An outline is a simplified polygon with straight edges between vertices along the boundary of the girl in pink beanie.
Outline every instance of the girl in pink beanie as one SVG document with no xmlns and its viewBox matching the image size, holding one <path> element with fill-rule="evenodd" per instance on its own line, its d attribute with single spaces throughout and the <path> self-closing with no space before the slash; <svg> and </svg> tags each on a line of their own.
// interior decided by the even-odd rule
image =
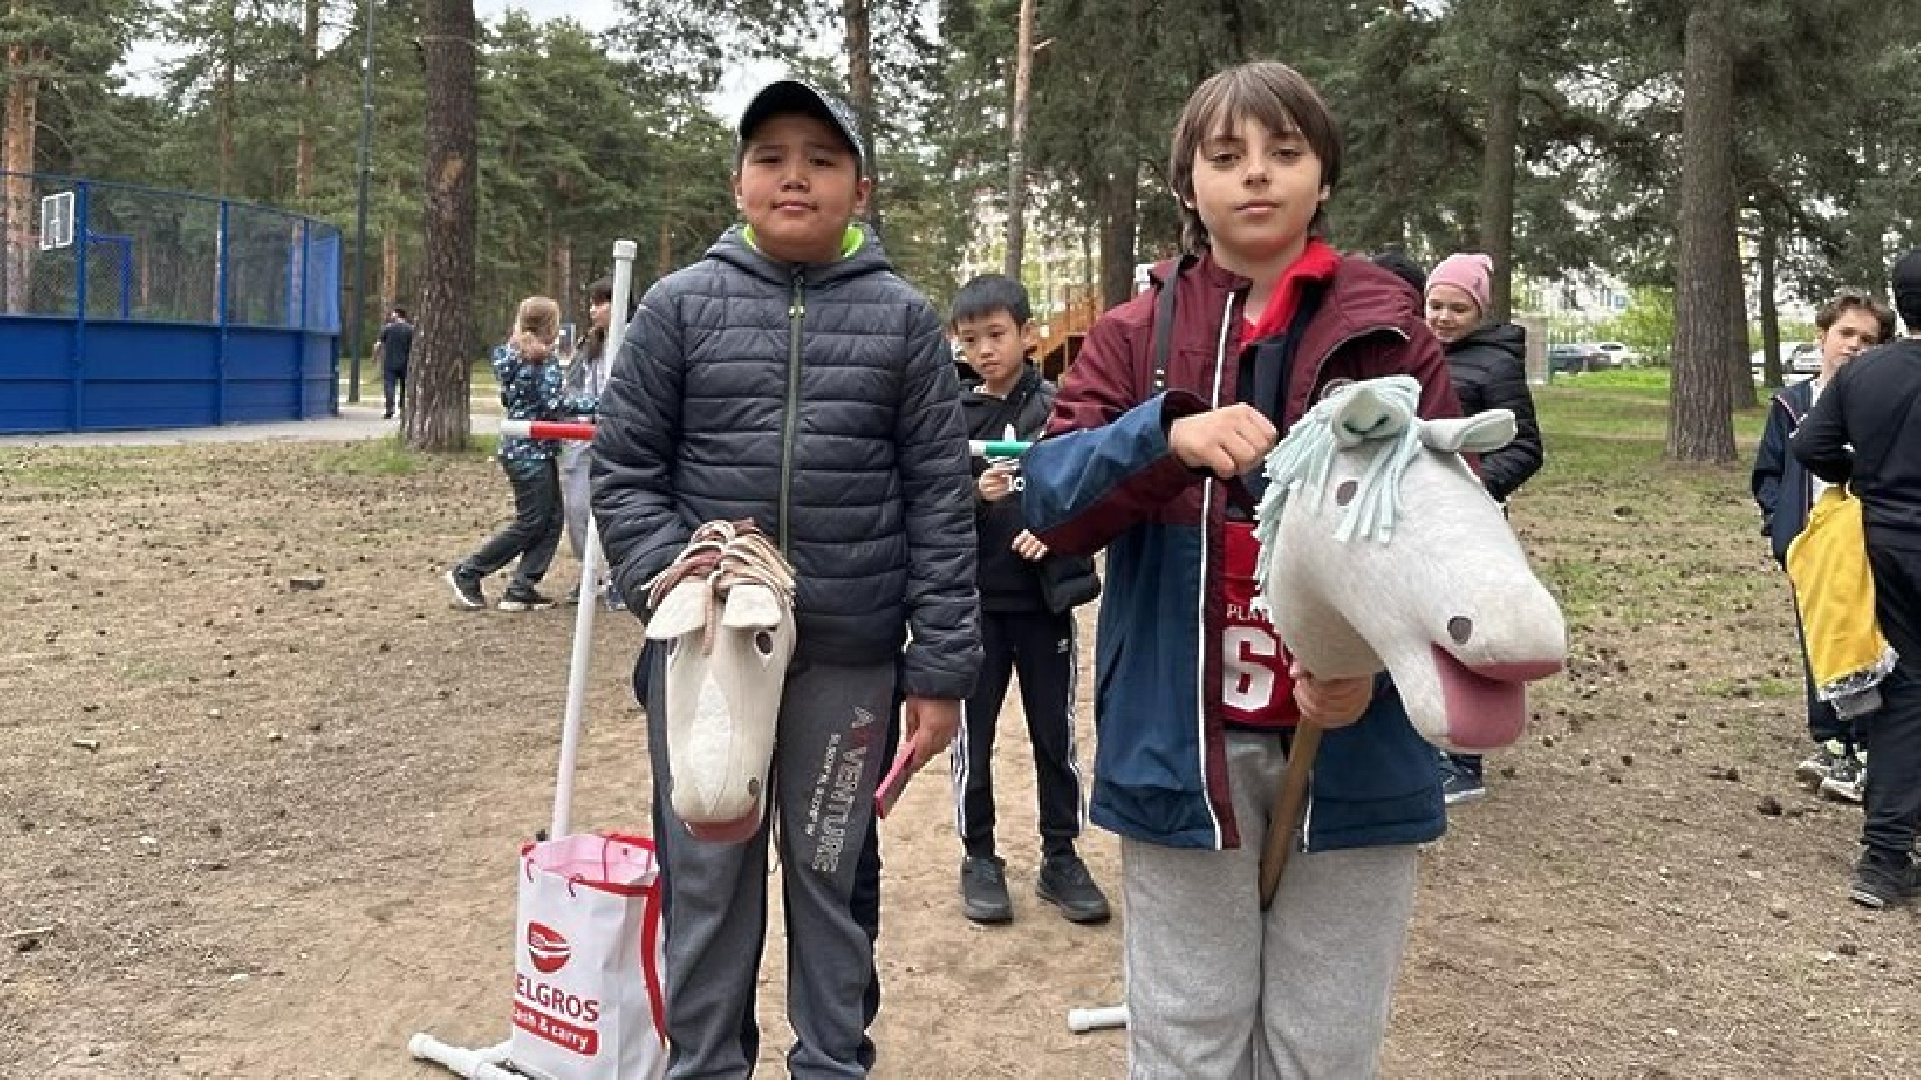
<svg viewBox="0 0 1921 1080">
<path fill-rule="evenodd" d="M 1426 320 L 1443 347 L 1463 417 L 1499 407 L 1513 411 L 1518 432 L 1510 444 L 1481 457 L 1481 477 L 1492 498 L 1503 502 L 1543 465 L 1543 445 L 1525 372 L 1525 334 L 1520 326 L 1490 320 L 1491 258 L 1478 252 L 1451 254 L 1430 272 L 1426 290 Z M 1442 754 L 1440 765 L 1445 802 L 1454 806 L 1486 795 L 1480 755 Z"/>
<path fill-rule="evenodd" d="M 1471 332 L 1486 319 L 1490 303 L 1492 261 L 1489 256 L 1478 252 L 1450 254 L 1428 276 L 1426 301 L 1429 325 L 1445 345 Z"/>
</svg>

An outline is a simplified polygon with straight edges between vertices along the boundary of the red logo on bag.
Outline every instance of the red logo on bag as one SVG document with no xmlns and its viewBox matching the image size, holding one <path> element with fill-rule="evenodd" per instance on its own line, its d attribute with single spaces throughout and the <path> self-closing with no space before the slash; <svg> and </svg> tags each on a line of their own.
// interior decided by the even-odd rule
<svg viewBox="0 0 1921 1080">
<path fill-rule="evenodd" d="M 571 946 L 559 932 L 540 923 L 529 921 L 526 936 L 529 955 L 533 967 L 542 974 L 553 974 L 562 968 L 571 957 Z"/>
</svg>

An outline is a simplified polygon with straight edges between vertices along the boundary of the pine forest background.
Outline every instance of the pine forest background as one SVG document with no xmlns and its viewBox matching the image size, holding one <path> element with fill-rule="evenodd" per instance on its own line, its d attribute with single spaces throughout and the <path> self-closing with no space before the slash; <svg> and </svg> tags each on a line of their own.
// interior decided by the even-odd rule
<svg viewBox="0 0 1921 1080">
<path fill-rule="evenodd" d="M 1010 187 L 1026 202 L 1020 265 L 1032 286 L 1063 284 L 1111 304 L 1131 293 L 1134 264 L 1173 252 L 1178 228 L 1165 180 L 1169 128 L 1184 97 L 1206 74 L 1241 59 L 1281 58 L 1317 82 L 1343 123 L 1347 154 L 1332 214 L 1333 240 L 1348 251 L 1400 245 L 1426 264 L 1456 249 L 1489 250 L 1519 283 L 1601 272 L 1632 287 L 1634 302 L 1611 330 L 1673 365 L 1670 457 L 1732 460 L 1731 410 L 1755 405 L 1747 350 L 1781 341 L 1776 295 L 1815 303 L 1844 283 L 1882 292 L 1891 259 L 1916 242 L 1921 206 L 1921 0 L 1866 5 L 1829 0 L 1395 0 L 1373 3 L 1224 0 L 1031 0 L 1031 92 L 1016 169 L 1009 170 L 1022 0 L 608 0 L 624 13 L 613 30 L 592 34 L 572 19 L 475 18 L 471 0 L 0 0 L 3 167 L 223 195 L 314 214 L 352 231 L 356 208 L 364 18 L 374 13 L 373 121 L 363 342 L 387 306 L 467 294 L 453 341 L 467 354 L 499 336 L 518 297 L 540 291 L 578 305 L 618 236 L 642 241 L 639 287 L 694 258 L 732 220 L 730 120 L 707 109 L 724 71 L 746 59 L 774 60 L 849 93 L 867 118 L 881 179 L 874 216 L 901 273 L 939 302 L 952 293 L 967 261 L 1001 263 L 1008 241 L 1004 221 Z M 450 187 L 435 219 L 429 131 L 434 78 L 443 78 L 442 109 L 472 109 L 472 215 Z M 428 289 L 430 219 L 456 231 L 470 218 L 472 274 L 450 256 L 441 292 Z M 170 44 L 156 94 L 135 94 L 115 75 L 135 41 Z M 444 127 L 441 152 L 459 156 L 462 127 Z M 457 78 L 470 56 L 473 93 Z"/>
</svg>

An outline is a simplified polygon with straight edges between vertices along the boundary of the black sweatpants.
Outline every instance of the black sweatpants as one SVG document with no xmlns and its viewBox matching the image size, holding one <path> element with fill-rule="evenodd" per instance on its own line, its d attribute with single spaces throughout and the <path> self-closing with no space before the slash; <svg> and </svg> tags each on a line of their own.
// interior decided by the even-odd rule
<svg viewBox="0 0 1921 1080">
<path fill-rule="evenodd" d="M 996 726 L 1011 676 L 1017 672 L 1036 771 L 1040 832 L 1046 857 L 1070 854 L 1080 831 L 1083 801 L 1074 733 L 1074 697 L 1078 664 L 1073 615 L 1046 612 L 1002 613 L 982 611 L 980 621 L 984 655 L 974 694 L 964 702 L 959 744 L 951 755 L 959 835 L 969 856 L 984 857 L 995 855 L 995 808 L 992 787 L 992 760 Z"/>
<path fill-rule="evenodd" d="M 1871 530 L 1868 541 L 1868 554 L 1873 576 L 1877 617 L 1888 642 L 1901 657 L 1894 671 L 1881 685 L 1882 708 L 1856 721 L 1856 734 L 1868 751 L 1863 843 L 1876 860 L 1906 862 L 1921 821 L 1921 550 L 1889 547 L 1878 543 Z"/>
<path fill-rule="evenodd" d="M 519 558 L 512 584 L 522 589 L 533 589 L 544 577 L 552 563 L 563 529 L 564 517 L 556 462 L 551 457 L 529 460 L 513 460 L 500 462 L 512 486 L 515 518 L 500 529 L 463 561 L 461 569 L 481 577 L 490 575 Z"/>
<path fill-rule="evenodd" d="M 1795 615 L 1797 642 L 1803 662 L 1805 695 L 1810 737 L 1819 745 L 1836 740 L 1852 751 L 1855 741 L 1852 721 L 1840 718 L 1832 703 L 1818 699 L 1806 648 L 1805 631 L 1802 625 L 1797 604 Z"/>
</svg>

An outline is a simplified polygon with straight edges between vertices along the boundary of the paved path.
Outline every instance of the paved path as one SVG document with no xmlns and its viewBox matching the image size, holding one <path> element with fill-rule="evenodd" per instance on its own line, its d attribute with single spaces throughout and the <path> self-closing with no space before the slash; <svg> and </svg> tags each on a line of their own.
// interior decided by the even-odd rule
<svg viewBox="0 0 1921 1080">
<path fill-rule="evenodd" d="M 0 435 L 0 447 L 156 446 L 214 442 L 302 441 L 351 441 L 381 438 L 398 431 L 398 422 L 381 419 L 381 405 L 340 405 L 338 416 L 309 420 L 234 424 L 217 427 L 70 433 L 48 433 Z M 471 432 L 488 435 L 497 431 L 499 415 L 474 413 L 471 418 Z"/>
</svg>

